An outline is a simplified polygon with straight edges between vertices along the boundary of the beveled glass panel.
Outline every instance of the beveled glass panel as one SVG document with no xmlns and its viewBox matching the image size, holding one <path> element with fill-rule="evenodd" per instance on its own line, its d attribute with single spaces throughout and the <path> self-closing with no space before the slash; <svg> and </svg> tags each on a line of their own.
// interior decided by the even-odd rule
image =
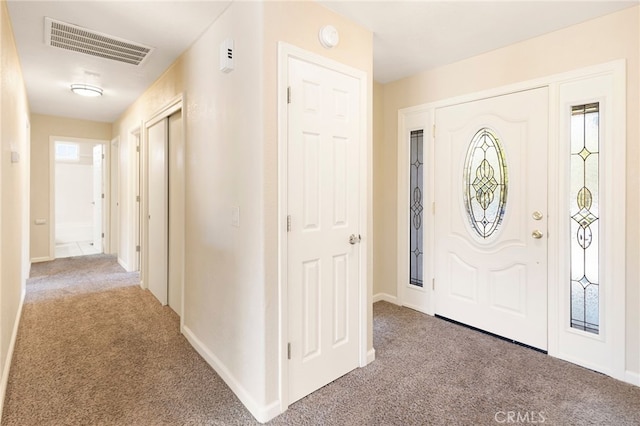
<svg viewBox="0 0 640 426">
<path fill-rule="evenodd" d="M 409 196 L 410 210 L 409 225 L 410 231 L 410 284 L 420 287 L 423 286 L 423 213 L 424 208 L 423 203 L 423 175 L 424 171 L 423 144 L 423 138 L 424 134 L 423 130 L 418 130 L 410 132 L 410 192 Z"/>
<path fill-rule="evenodd" d="M 570 236 L 571 280 L 570 289 L 571 327 L 595 334 L 599 334 L 599 242 L 600 238 L 599 225 L 599 103 L 573 106 L 571 111 L 570 158 Z"/>
<path fill-rule="evenodd" d="M 469 145 L 466 157 L 463 174 L 464 192 L 464 202 L 469 221 L 472 228 L 480 238 L 487 239 L 494 235 L 501 223 L 505 213 L 508 186 L 507 167 L 503 148 L 495 133 L 488 128 L 482 128 L 474 136 Z"/>
</svg>

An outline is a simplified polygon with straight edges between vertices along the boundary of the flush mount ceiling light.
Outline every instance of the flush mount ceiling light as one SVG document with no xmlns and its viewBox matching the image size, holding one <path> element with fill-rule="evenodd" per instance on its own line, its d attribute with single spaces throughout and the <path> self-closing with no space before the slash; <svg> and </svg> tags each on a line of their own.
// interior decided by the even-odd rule
<svg viewBox="0 0 640 426">
<path fill-rule="evenodd" d="M 86 84 L 71 84 L 71 91 L 79 95 L 89 97 L 95 97 L 102 96 L 103 92 L 103 89 L 99 87 Z"/>
</svg>

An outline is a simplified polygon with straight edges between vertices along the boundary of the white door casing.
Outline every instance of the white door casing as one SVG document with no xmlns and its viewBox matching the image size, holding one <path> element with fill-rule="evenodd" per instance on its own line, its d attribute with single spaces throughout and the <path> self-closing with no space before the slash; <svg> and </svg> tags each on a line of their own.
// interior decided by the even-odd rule
<svg viewBox="0 0 640 426">
<path fill-rule="evenodd" d="M 168 175 L 167 153 L 168 121 L 166 117 L 149 127 L 147 132 L 148 154 L 148 239 L 147 287 L 163 306 L 167 304 L 168 294 L 167 284 L 168 276 Z"/>
<path fill-rule="evenodd" d="M 178 110 L 168 118 L 168 237 L 168 305 L 182 318 L 182 302 L 184 267 L 184 207 L 185 203 L 184 196 L 184 148 L 182 110 Z"/>
<path fill-rule="evenodd" d="M 433 185 L 434 181 L 433 168 L 433 111 L 421 109 L 399 113 L 398 120 L 398 199 L 397 203 L 398 221 L 397 236 L 398 240 L 397 263 L 398 267 L 397 276 L 397 304 L 432 315 L 434 311 L 434 302 L 432 292 L 433 262 L 432 250 L 433 244 Z M 413 196 L 410 190 L 411 159 L 410 146 L 411 132 L 423 131 L 422 147 L 423 189 L 421 196 L 422 206 L 422 261 L 422 268 L 424 281 L 422 287 L 410 283 L 410 270 L 411 256 L 408 252 L 410 248 L 411 207 Z"/>
<path fill-rule="evenodd" d="M 625 236 L 625 189 L 626 163 L 625 156 L 626 124 L 626 64 L 623 59 L 576 70 L 403 109 L 399 111 L 398 150 L 398 190 L 400 198 L 408 184 L 402 185 L 408 174 L 407 147 L 409 131 L 415 128 L 428 129 L 436 109 L 543 87 L 549 88 L 548 179 L 548 276 L 548 354 L 612 376 L 637 385 L 640 381 L 636 372 L 625 371 L 626 361 L 625 308 L 630 305 L 625 299 Z M 601 311 L 601 335 L 594 335 L 570 327 L 569 280 L 570 273 L 569 250 L 569 203 L 576 202 L 569 199 L 568 123 L 571 105 L 578 105 L 596 101 L 601 102 L 602 114 L 601 181 L 601 225 L 602 241 L 600 261 L 602 287 Z M 408 266 L 408 253 L 402 240 L 407 233 L 408 202 L 398 201 L 398 290 L 399 302 L 404 304 L 402 287 L 407 285 L 408 272 L 399 270 Z M 426 291 L 426 297 L 412 300 L 422 301 L 424 305 L 414 308 L 431 314 L 435 313 L 436 296 L 439 286 L 436 282 L 436 292 Z M 425 251 L 435 250 L 439 243 L 432 238 Z M 433 173 L 428 188 L 433 188 L 440 183 Z M 429 228 L 430 235 L 436 232 L 436 224 Z M 429 168 L 435 168 L 436 161 L 433 156 Z M 442 206 L 438 206 L 437 211 L 444 214 Z"/>
<path fill-rule="evenodd" d="M 436 109 L 435 175 L 437 180 L 435 187 L 435 289 L 437 314 L 543 350 L 547 349 L 547 167 L 548 101 L 547 87 Z M 470 166 L 466 164 L 467 152 L 474 137 L 483 127 L 492 130 L 501 145 L 506 159 L 506 200 L 503 219 L 488 236 L 480 236 L 471 224 L 465 199 L 465 166 L 474 189 L 486 184 L 484 188 L 486 199 L 496 200 L 501 196 L 499 171 L 492 167 L 485 168 L 479 161 Z M 481 192 L 470 189 L 470 198 L 479 212 Z M 491 149 L 486 149 L 486 156 L 492 155 Z M 492 215 L 486 214 L 490 223 Z"/>
<path fill-rule="evenodd" d="M 93 179 L 93 199 L 92 203 L 93 207 L 93 224 L 92 228 L 93 232 L 93 245 L 101 254 L 104 250 L 103 243 L 103 205 L 104 199 L 103 176 L 103 164 L 104 160 L 103 155 L 103 144 L 98 144 L 93 146 L 93 165 L 92 169 Z"/>
<path fill-rule="evenodd" d="M 56 238 L 55 231 L 56 217 L 55 213 L 56 203 L 56 181 L 55 177 L 56 163 L 56 142 L 71 142 L 81 144 L 91 144 L 92 147 L 100 143 L 103 147 L 102 153 L 105 155 L 105 164 L 110 164 L 110 150 L 109 141 L 97 139 L 78 138 L 65 136 L 52 136 L 49 137 L 49 151 L 51 154 L 49 157 L 49 216 L 48 220 L 49 224 L 49 256 L 35 259 L 31 261 L 46 261 L 55 259 L 55 246 Z M 102 167 L 102 180 L 103 192 L 106 196 L 103 200 L 103 211 L 109 211 L 110 207 L 110 201 L 109 197 L 110 191 L 110 170 L 106 167 Z M 109 251 L 110 246 L 110 240 L 109 235 L 110 223 L 108 215 L 103 214 L 102 228 L 105 235 L 103 239 L 103 250 Z"/>
<path fill-rule="evenodd" d="M 625 69 L 624 62 L 589 77 L 562 81 L 557 88 L 558 116 L 559 114 L 557 157 L 564 166 L 558 167 L 557 173 L 552 174 L 562 190 L 557 208 L 558 224 L 557 234 L 562 237 L 557 256 L 558 260 L 557 277 L 561 284 L 557 291 L 559 325 L 556 337 L 557 348 L 553 353 L 558 357 L 631 383 L 640 384 L 637 377 L 625 372 L 625 313 L 626 309 L 625 286 L 625 192 L 625 165 L 627 160 L 625 154 Z M 569 213 L 577 201 L 568 196 L 571 181 L 568 166 L 571 153 L 570 133 L 571 107 L 596 102 L 600 107 L 599 130 L 599 188 L 590 188 L 598 191 L 599 216 L 595 224 L 599 229 L 597 240 L 599 255 L 598 268 L 599 290 L 598 304 L 600 328 L 597 334 L 587 332 L 571 327 L 571 296 L 569 278 L 575 274 L 571 264 L 569 237 L 571 233 Z"/>
<path fill-rule="evenodd" d="M 359 366 L 360 342 L 359 329 L 360 301 L 361 223 L 360 152 L 362 141 L 360 135 L 360 81 L 354 77 L 296 58 L 289 58 L 288 65 L 291 100 L 288 119 L 288 214 L 290 218 L 290 231 L 288 235 L 288 335 L 290 344 L 289 379 L 289 404 L 301 398 Z"/>
<path fill-rule="evenodd" d="M 142 232 L 143 212 L 141 199 L 142 195 L 141 186 L 142 181 L 141 174 L 143 169 L 142 165 L 140 129 L 138 128 L 131 134 L 135 151 L 134 157 L 135 159 L 133 170 L 134 170 L 133 183 L 134 181 L 134 194 L 135 200 L 134 217 L 132 218 L 134 237 L 134 243 L 132 248 L 134 253 L 134 265 L 133 270 L 137 271 L 141 271 L 142 262 L 141 260 Z"/>
</svg>

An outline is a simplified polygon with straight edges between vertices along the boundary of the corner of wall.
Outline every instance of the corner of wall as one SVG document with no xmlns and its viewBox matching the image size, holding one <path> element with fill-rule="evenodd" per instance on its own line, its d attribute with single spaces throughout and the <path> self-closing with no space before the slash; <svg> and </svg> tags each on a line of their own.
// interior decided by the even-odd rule
<svg viewBox="0 0 640 426">
<path fill-rule="evenodd" d="M 207 348 L 205 344 L 199 339 L 195 335 L 187 326 L 183 326 L 182 331 L 184 335 L 195 350 L 199 353 L 224 381 L 258 422 L 265 423 L 281 414 L 281 405 L 279 399 L 268 404 L 261 404 L 257 402 L 245 388 L 242 384 L 215 354 Z"/>
<path fill-rule="evenodd" d="M 22 312 L 24 303 L 25 295 L 26 292 L 24 287 L 23 287 L 18 308 L 10 341 L 4 364 L 0 375 L 0 418 L 1 420 L 3 410 L 11 364 L 12 364 L 13 355 Z"/>
</svg>

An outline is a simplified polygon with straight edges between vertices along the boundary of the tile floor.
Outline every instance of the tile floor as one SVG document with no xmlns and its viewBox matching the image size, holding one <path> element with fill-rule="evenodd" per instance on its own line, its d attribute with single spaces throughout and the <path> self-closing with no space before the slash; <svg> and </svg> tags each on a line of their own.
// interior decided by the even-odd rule
<svg viewBox="0 0 640 426">
<path fill-rule="evenodd" d="M 55 251 L 55 258 L 62 258 L 76 256 L 80 256 L 94 254 L 98 254 L 102 252 L 99 248 L 95 247 L 94 246 L 92 241 L 83 241 L 79 242 L 71 242 L 56 244 Z"/>
</svg>

